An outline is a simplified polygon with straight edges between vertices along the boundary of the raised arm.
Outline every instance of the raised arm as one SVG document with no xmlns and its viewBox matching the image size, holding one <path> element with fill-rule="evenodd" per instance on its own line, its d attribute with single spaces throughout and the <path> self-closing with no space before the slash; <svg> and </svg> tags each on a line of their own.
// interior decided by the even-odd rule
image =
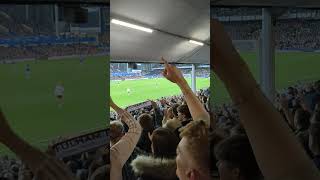
<svg viewBox="0 0 320 180">
<path fill-rule="evenodd" d="M 265 179 L 278 180 L 282 179 L 289 180 L 300 180 L 304 179 L 313 180 L 320 179 L 319 172 L 313 164 L 308 158 L 304 151 L 289 129 L 284 120 L 274 107 L 271 102 L 267 99 L 259 88 L 254 78 L 250 72 L 246 64 L 233 46 L 231 40 L 224 30 L 222 25 L 216 20 L 212 20 L 211 25 L 211 64 L 214 71 L 224 83 L 232 99 L 238 107 L 240 112 L 240 118 L 249 138 L 256 158 Z"/>
<path fill-rule="evenodd" d="M 124 110 L 118 106 L 113 102 L 111 98 L 110 99 L 110 103 L 111 107 L 115 110 L 120 117 L 121 121 L 125 123 L 129 128 L 128 132 L 115 144 L 111 147 L 111 162 L 112 164 L 116 164 L 122 168 L 125 163 L 128 159 L 132 153 L 140 137 L 142 129 L 138 121 L 135 120 L 130 113 Z M 115 170 L 112 167 L 111 170 Z"/>
<path fill-rule="evenodd" d="M 60 179 L 71 180 L 75 180 L 75 179 L 69 170 L 61 162 L 54 158 L 48 155 L 33 147 L 26 142 L 15 134 L 7 122 L 4 115 L 0 108 L 0 141 L 10 149 L 24 162 L 25 162 L 37 178 L 41 179 L 54 180 Z"/>
<path fill-rule="evenodd" d="M 154 112 L 154 121 L 155 127 L 160 127 L 162 126 L 162 122 L 163 116 L 161 115 L 161 111 L 156 102 L 152 101 L 152 100 L 149 101 L 153 104 L 152 105 Z"/>
<path fill-rule="evenodd" d="M 189 109 L 192 116 L 193 120 L 204 120 L 208 127 L 210 124 L 210 118 L 209 114 L 201 103 L 200 101 L 190 88 L 187 82 L 184 78 L 180 70 L 174 66 L 167 63 L 167 61 L 162 58 L 162 60 L 165 64 L 165 68 L 163 72 L 163 76 L 170 81 L 177 84 L 182 92 L 184 96 Z"/>
</svg>

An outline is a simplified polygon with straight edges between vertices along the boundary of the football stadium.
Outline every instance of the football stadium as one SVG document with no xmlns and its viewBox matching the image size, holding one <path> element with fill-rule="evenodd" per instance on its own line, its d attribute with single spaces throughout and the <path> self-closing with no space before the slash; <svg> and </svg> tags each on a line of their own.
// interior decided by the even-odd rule
<svg viewBox="0 0 320 180">
<path fill-rule="evenodd" d="M 316 30 L 320 27 L 319 10 L 314 10 L 298 8 L 292 8 L 287 10 L 285 9 L 276 10 L 277 19 L 274 27 L 275 35 L 275 57 L 274 61 L 275 85 L 275 90 L 283 92 L 287 88 L 291 86 L 300 86 L 320 79 L 320 74 L 318 71 L 320 56 L 319 32 Z M 259 82 L 261 78 L 261 69 L 263 65 L 259 59 L 261 59 L 260 55 L 262 47 L 260 43 L 262 36 L 262 8 L 214 8 L 211 8 L 211 17 L 219 20 L 225 25 L 224 28 L 229 34 L 240 54 L 247 63 L 255 77 Z M 213 91 L 220 95 L 213 99 L 215 104 L 229 103 L 230 99 L 218 78 L 213 77 L 212 81 Z"/>
<path fill-rule="evenodd" d="M 105 105 L 108 92 L 106 69 L 109 58 L 109 5 L 71 4 L 67 5 L 44 4 L 46 5 L 1 4 L 0 9 L 0 81 L 1 85 L 0 92 L 0 107 L 9 125 L 16 134 L 32 146 L 45 152 L 50 152 L 59 159 L 64 161 L 67 166 L 62 169 L 66 170 L 70 167 L 74 175 L 88 178 L 96 168 L 106 165 L 106 156 L 105 152 L 98 150 L 107 146 L 106 117 Z M 28 173 L 33 168 L 25 160 L 22 155 L 13 148 L 9 149 L 0 144 L 0 163 L 1 169 L 0 178 L 18 179 L 18 174 L 27 173 L 20 178 L 31 178 L 36 174 Z M 88 158 L 101 159 L 101 164 L 96 164 L 94 169 L 88 170 L 90 165 L 95 164 L 90 161 L 86 166 L 82 165 Z"/>
<path fill-rule="evenodd" d="M 209 113 L 210 85 L 210 11 L 208 0 L 195 1 L 191 0 L 146 0 L 139 0 L 135 1 L 129 0 L 111 1 L 110 20 L 110 73 L 111 81 L 110 96 L 112 100 L 110 104 L 110 146 L 112 166 L 110 173 L 110 179 L 185 179 L 177 176 L 179 175 L 176 162 L 178 163 L 178 153 L 187 153 L 192 156 L 199 154 L 207 159 L 206 155 L 206 142 L 208 138 L 207 134 L 210 117 Z M 178 130 L 185 126 L 184 131 L 187 135 L 184 139 Z M 189 160 L 185 157 L 181 164 L 188 164 Z M 182 151 L 182 144 L 188 142 Z M 187 174 L 183 169 L 180 174 Z M 193 153 L 197 151 L 204 153 Z"/>
<path fill-rule="evenodd" d="M 115 102 L 119 104 L 119 106 L 124 108 L 131 105 L 143 102 L 149 100 L 157 100 L 163 97 L 173 96 L 181 94 L 180 90 L 172 83 L 166 80 L 162 75 L 162 71 L 164 70 L 164 66 L 160 64 L 150 64 L 132 63 L 129 65 L 135 67 L 135 69 L 128 69 L 125 67 L 129 67 L 128 63 L 111 63 L 111 82 L 110 87 L 111 97 L 113 97 Z M 210 65 L 198 65 L 196 69 L 196 76 L 197 90 L 204 89 L 208 89 L 210 85 Z M 183 71 L 184 77 L 186 77 L 189 85 L 191 86 L 191 76 L 192 66 L 188 65 L 177 65 L 177 67 Z M 121 69 L 122 66 L 125 69 Z"/>
<path fill-rule="evenodd" d="M 320 129 L 319 107 L 320 103 L 320 74 L 318 68 L 320 64 L 320 36 L 319 32 L 320 22 L 319 9 L 310 9 L 306 7 L 320 7 L 318 3 L 313 2 L 307 3 L 287 1 L 243 1 L 239 2 L 231 0 L 222 0 L 220 1 L 211 1 L 211 17 L 212 21 L 211 32 L 211 44 L 215 45 L 210 55 L 217 58 L 212 60 L 214 75 L 211 84 L 211 99 L 213 103 L 210 110 L 213 111 L 214 129 L 210 136 L 211 145 L 210 150 L 213 157 L 209 163 L 216 164 L 212 173 L 217 179 L 225 177 L 224 165 L 233 164 L 228 174 L 237 169 L 240 179 L 298 179 L 315 173 L 314 180 L 319 177 L 318 151 L 316 150 L 320 145 L 318 141 Z M 292 169 L 300 169 L 293 172 Z M 304 159 L 300 161 L 297 157 Z"/>
</svg>

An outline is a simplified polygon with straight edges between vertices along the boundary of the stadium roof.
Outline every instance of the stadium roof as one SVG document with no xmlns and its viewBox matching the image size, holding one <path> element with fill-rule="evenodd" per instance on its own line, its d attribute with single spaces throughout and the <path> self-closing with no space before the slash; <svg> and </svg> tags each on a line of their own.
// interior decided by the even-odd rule
<svg viewBox="0 0 320 180">
<path fill-rule="evenodd" d="M 271 0 L 240 0 L 242 1 L 236 0 L 211 0 L 211 5 L 215 5 L 232 6 L 260 6 L 260 7 L 264 6 L 264 7 L 268 6 L 272 6 L 291 7 L 296 7 L 315 8 L 320 8 L 320 1 L 316 0 Z"/>
<path fill-rule="evenodd" d="M 210 29 L 210 4 L 209 0 L 160 0 L 112 0 L 111 19 L 116 19 L 129 23 L 153 29 L 153 33 L 149 33 L 125 27 L 110 22 L 110 36 L 111 58 L 113 62 L 119 61 L 126 62 L 159 62 L 162 55 L 171 62 L 186 63 L 201 63 L 208 64 L 210 55 L 209 49 Z M 190 43 L 189 40 L 193 40 L 203 42 L 203 46 Z"/>
</svg>

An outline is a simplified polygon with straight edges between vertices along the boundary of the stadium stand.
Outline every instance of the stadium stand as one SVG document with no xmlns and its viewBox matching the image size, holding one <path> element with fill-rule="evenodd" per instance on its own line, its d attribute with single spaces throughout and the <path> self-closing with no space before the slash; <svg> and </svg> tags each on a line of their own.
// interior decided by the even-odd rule
<svg viewBox="0 0 320 180">
<path fill-rule="evenodd" d="M 104 39 L 109 32 L 104 32 L 104 35 L 88 33 L 70 33 L 71 29 L 61 28 L 64 30 L 58 37 L 55 32 L 54 11 L 54 5 L 47 4 L 39 5 L 27 5 L 1 4 L 0 9 L 0 63 L 9 63 L 26 59 L 38 59 L 52 57 L 79 55 L 95 55 L 108 52 L 109 40 Z M 72 137 L 57 138 L 50 143 L 45 153 L 32 146 L 19 137 L 11 128 L 8 124 L 7 120 L 0 107 L 0 141 L 3 145 L 8 147 L 15 155 L 0 155 L 0 180 L 42 180 L 46 179 L 73 180 L 104 180 L 109 176 L 108 167 L 110 168 L 109 152 L 107 147 L 99 148 L 93 148 L 89 151 L 82 152 L 74 155 L 62 158 L 57 157 L 52 146 L 57 143 L 67 140 Z M 99 21 L 97 16 L 89 16 L 90 24 L 93 19 L 96 25 Z M 64 27 L 71 27 L 71 24 L 66 23 Z M 49 127 L 40 127 L 44 129 Z"/>
<path fill-rule="evenodd" d="M 277 94 L 275 105 L 278 111 L 282 116 L 287 125 L 296 138 L 301 144 L 309 158 L 313 160 L 316 166 L 319 168 L 318 151 L 314 148 L 319 146 L 318 142 L 308 136 L 312 136 L 313 126 L 315 130 L 314 133 L 318 132 L 319 113 L 320 97 L 320 81 L 303 84 L 298 84 L 283 90 Z M 241 122 L 238 106 L 231 104 L 222 104 L 224 105 L 214 107 L 213 110 L 215 114 L 214 119 L 216 119 L 216 130 L 209 136 L 212 140 L 212 148 L 224 139 L 234 138 L 240 135 L 242 136 L 246 136 L 246 132 Z"/>
<path fill-rule="evenodd" d="M 217 44 L 211 48 L 211 64 L 215 73 L 222 80 L 228 91 L 233 102 L 233 106 L 227 104 L 210 109 L 214 111 L 215 126 L 210 135 L 211 149 L 211 164 L 219 173 L 220 179 L 229 179 L 231 175 L 241 179 L 300 179 L 304 178 L 313 179 L 319 179 L 319 173 L 317 167 L 319 167 L 318 149 L 318 119 L 320 98 L 319 91 L 319 87 L 320 81 L 290 87 L 284 92 L 278 93 L 276 102 L 273 104 L 266 98 L 260 89 L 246 64 L 232 45 L 231 38 L 228 37 L 227 31 L 224 31 L 222 23 L 212 19 L 211 26 L 214 30 L 211 44 Z M 292 171 L 292 169 L 299 169 L 299 171 Z M 217 167 L 213 166 L 217 162 Z M 271 149 L 277 149 L 275 152 Z M 237 76 L 233 76 L 236 72 Z"/>
<path fill-rule="evenodd" d="M 203 179 L 208 179 L 209 171 L 209 167 L 202 160 L 209 157 L 205 150 L 208 146 L 207 135 L 210 120 L 208 112 L 210 94 L 208 89 L 197 92 L 197 94 L 192 93 L 191 89 L 187 85 L 182 87 L 185 81 L 180 70 L 171 65 L 166 65 L 165 72 L 168 72 L 164 76 L 169 80 L 180 85 L 183 95 L 162 98 L 151 102 L 150 104 L 134 109 L 128 107 L 124 111 L 111 102 L 111 106 L 116 112 L 110 117 L 114 120 L 110 123 L 111 151 L 111 163 L 117 164 L 117 169 L 111 169 L 111 178 L 121 179 L 164 179 L 175 180 L 184 176 L 184 172 L 181 165 L 187 160 L 176 150 L 179 146 L 183 154 L 189 152 L 191 147 L 195 150 L 201 148 L 202 154 L 197 156 L 193 151 L 188 158 L 197 160 L 193 163 L 183 166 L 188 166 L 193 168 L 197 177 Z M 188 150 L 181 147 L 188 141 Z M 176 176 L 176 167 L 180 167 L 178 171 Z M 177 162 L 174 160 L 177 156 Z"/>
<path fill-rule="evenodd" d="M 281 16 L 278 19 L 274 24 L 275 26 L 275 32 L 276 48 L 279 50 L 295 50 L 308 51 L 319 50 L 320 46 L 319 31 L 318 31 L 320 23 L 320 11 L 316 10 L 300 9 L 289 9 Z M 231 39 L 236 40 L 259 40 L 261 31 L 261 15 L 262 13 L 261 8 L 212 8 L 211 13 L 212 17 L 217 18 L 223 19 L 222 23 L 224 24 L 226 31 L 230 34 Z M 237 17 L 237 19 L 232 19 L 232 17 Z"/>
<path fill-rule="evenodd" d="M 158 78 L 162 77 L 162 72 L 164 68 L 163 65 L 157 64 L 151 64 L 151 70 L 147 69 L 148 70 L 141 70 L 141 73 L 133 72 L 127 72 L 126 63 L 111 63 L 110 67 L 111 73 L 111 80 L 116 80 L 135 79 L 139 79 L 146 78 L 150 79 L 154 78 Z M 195 73 L 196 77 L 199 77 L 206 78 L 210 77 L 210 73 L 209 66 L 207 65 L 198 65 Z M 182 72 L 185 76 L 187 76 L 191 74 L 191 67 L 187 65 L 179 65 L 175 66 L 178 67 Z M 119 64 L 125 65 L 125 68 L 119 66 Z M 149 64 L 142 64 L 142 66 L 147 65 Z"/>
<path fill-rule="evenodd" d="M 91 55 L 101 54 L 106 53 L 105 49 L 101 48 L 98 48 L 98 47 L 94 45 L 85 44 L 81 44 L 73 45 L 75 44 L 71 45 L 51 45 L 31 46 L 27 46 L 22 48 L 20 47 L 2 47 L 0 46 L 1 51 L 0 56 L 0 61 L 3 60 L 3 61 L 8 60 L 15 60 L 19 61 L 19 60 L 36 58 L 43 57 L 59 57 L 83 54 L 90 56 Z"/>
<path fill-rule="evenodd" d="M 103 147 L 98 149 L 94 149 L 88 152 L 86 152 L 76 155 L 72 156 L 62 159 L 58 159 L 56 160 L 64 164 L 63 166 L 66 170 L 71 172 L 76 179 L 81 180 L 85 180 L 94 179 L 95 173 L 98 173 L 98 169 L 105 166 L 110 163 L 109 160 L 109 155 Z M 5 156 L 1 156 L 0 161 L 0 177 L 5 178 L 11 180 L 30 179 L 34 179 L 36 176 L 27 165 L 28 164 L 13 157 Z M 46 149 L 48 154 L 54 157 L 54 153 L 50 146 Z M 54 140 L 54 144 L 68 138 L 66 137 L 62 139 L 61 138 Z M 105 177 L 107 172 L 103 171 L 99 173 Z M 41 177 L 47 177 L 45 175 Z"/>
<path fill-rule="evenodd" d="M 232 47 L 231 41 L 227 38 L 227 34 L 223 32 L 219 24 L 213 24 L 214 31 L 210 33 L 214 40 L 211 44 L 211 63 L 214 70 L 227 87 L 235 105 L 224 105 L 213 110 L 214 114 L 210 132 L 211 170 L 212 176 L 216 178 L 218 173 L 220 179 L 298 179 L 319 179 L 319 174 L 314 164 L 319 167 L 318 137 L 319 127 L 318 121 L 319 117 L 319 80 L 312 85 L 290 87 L 286 93 L 278 95 L 276 105 L 278 112 L 264 96 L 245 64 L 237 53 Z M 300 18 L 304 20 L 294 19 L 282 19 L 276 22 L 277 48 L 281 50 L 300 50 L 304 51 L 315 50 L 319 49 L 319 35 L 317 31 L 319 24 L 317 19 L 306 19 Z M 129 158 L 128 162 L 134 159 L 131 164 L 136 168 L 131 173 L 135 173 L 142 179 L 149 178 L 146 169 L 137 169 L 134 165 L 141 163 L 141 159 L 135 157 L 142 149 L 152 155 L 152 149 L 144 147 L 153 147 L 153 136 L 149 137 L 154 131 L 157 114 L 157 108 L 151 107 L 132 112 L 132 116 L 139 121 L 142 128 L 141 137 L 147 140 L 135 139 L 133 145 L 137 144 Z M 244 21 L 223 21 L 226 30 L 233 39 L 239 40 L 258 39 L 261 27 L 257 21 Z M 243 8 L 238 12 L 229 12 L 222 8 L 220 16 L 241 15 L 261 15 L 261 9 L 255 10 Z M 168 114 L 161 111 L 162 105 L 158 106 L 163 115 L 174 116 L 177 107 L 170 103 L 172 99 L 176 102 L 181 102 L 181 96 L 169 98 L 169 107 Z M 125 127 L 115 121 L 113 125 L 116 132 L 120 132 L 117 137 L 121 137 Z M 158 169 L 152 169 L 152 173 L 162 175 L 160 179 L 169 178 L 170 171 L 166 171 L 165 175 Z M 165 128 L 175 128 L 180 126 L 179 121 L 170 124 L 166 124 Z M 133 168 L 123 165 L 123 178 L 129 168 Z M 290 10 L 290 13 L 305 13 L 309 11 Z M 167 137 L 173 140 L 170 145 L 175 146 L 174 138 L 168 133 Z M 165 100 L 153 103 L 168 102 L 166 97 Z M 191 117 L 184 113 L 185 118 Z M 195 151 L 196 154 L 203 151 Z M 296 172 L 291 169 L 298 169 Z"/>
<path fill-rule="evenodd" d="M 277 21 L 275 26 L 276 48 L 280 50 L 306 50 L 304 51 L 315 49 L 320 49 L 320 44 L 319 33 L 317 29 L 319 28 L 320 20 L 307 20 L 309 21 L 301 20 L 281 20 Z M 261 23 L 258 21 L 240 21 L 235 22 L 224 22 L 225 28 L 230 35 L 233 40 L 257 40 L 260 38 L 261 28 Z"/>
<path fill-rule="evenodd" d="M 94 36 L 85 33 L 67 32 L 71 30 L 65 32 L 61 32 L 58 38 L 55 33 L 53 17 L 51 17 L 51 13 L 48 17 L 45 16 L 40 18 L 36 13 L 47 10 L 46 14 L 53 11 L 52 6 L 48 5 L 40 7 L 34 6 L 30 6 L 29 19 L 25 17 L 26 9 L 25 5 L 3 5 L 0 9 L 0 46 L 1 50 L 0 57 L 0 61 L 5 60 L 11 60 L 26 59 L 42 57 L 78 55 L 81 53 L 86 53 L 87 55 L 105 53 L 109 50 L 103 47 L 108 44 L 102 36 L 98 38 Z M 20 9 L 19 13 L 17 13 L 17 9 Z M 90 16 L 90 20 L 95 19 Z"/>
</svg>

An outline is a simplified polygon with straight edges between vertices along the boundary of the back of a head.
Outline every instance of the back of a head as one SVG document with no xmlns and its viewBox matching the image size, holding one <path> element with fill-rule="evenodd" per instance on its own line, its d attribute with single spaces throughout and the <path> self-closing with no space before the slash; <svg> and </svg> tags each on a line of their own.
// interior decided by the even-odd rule
<svg viewBox="0 0 320 180">
<path fill-rule="evenodd" d="M 178 115 L 178 110 L 177 110 L 179 106 L 179 104 L 176 104 L 172 105 L 172 111 L 175 117 L 179 116 Z"/>
<path fill-rule="evenodd" d="M 185 118 L 189 119 L 192 118 L 191 114 L 187 105 L 185 103 L 184 105 L 180 105 L 177 109 L 177 111 L 185 116 Z"/>
<path fill-rule="evenodd" d="M 124 127 L 122 123 L 119 121 L 111 121 L 110 124 L 110 138 L 111 142 L 116 141 L 116 139 L 117 139 L 122 136 L 124 131 Z"/>
<path fill-rule="evenodd" d="M 203 170 L 208 171 L 210 170 L 209 145 L 209 130 L 204 121 L 192 121 L 184 127 L 180 129 L 180 136 L 182 139 L 186 139 L 186 146 L 187 146 L 186 150 L 190 156 L 189 159 L 191 159 L 193 163 L 193 166 L 199 168 Z"/>
<path fill-rule="evenodd" d="M 305 130 L 309 128 L 310 124 L 310 113 L 302 109 L 297 109 L 299 110 L 296 110 L 294 118 L 296 128 L 299 130 Z"/>
<path fill-rule="evenodd" d="M 153 120 L 152 116 L 146 113 L 142 114 L 137 118 L 140 124 L 143 129 L 144 130 L 149 132 L 152 131 L 153 127 Z"/>
<path fill-rule="evenodd" d="M 176 154 L 176 149 L 178 145 L 179 141 L 179 138 L 170 130 L 166 128 L 157 128 L 157 129 L 153 131 L 151 138 L 153 153 L 153 154 L 155 157 L 166 158 L 175 158 Z"/>
<path fill-rule="evenodd" d="M 236 135 L 231 137 L 230 137 L 220 142 L 215 148 L 215 155 L 218 161 L 223 161 L 227 163 L 228 167 L 232 168 L 230 169 L 238 168 L 243 179 L 248 180 L 254 180 L 261 179 L 262 175 L 259 167 L 256 161 L 252 148 L 248 139 L 246 136 Z"/>
</svg>

